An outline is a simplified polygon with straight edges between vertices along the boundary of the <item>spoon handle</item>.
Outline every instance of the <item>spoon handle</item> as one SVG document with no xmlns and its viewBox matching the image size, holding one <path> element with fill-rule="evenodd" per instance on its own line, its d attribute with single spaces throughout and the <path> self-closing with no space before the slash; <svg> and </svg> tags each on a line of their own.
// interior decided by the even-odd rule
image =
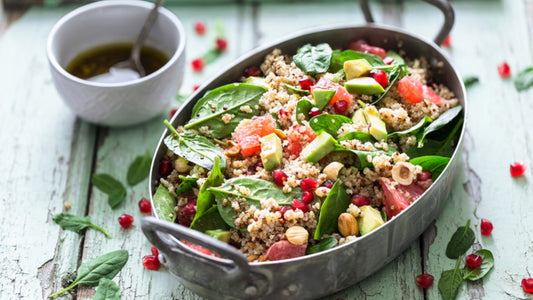
<svg viewBox="0 0 533 300">
<path fill-rule="evenodd" d="M 164 0 L 156 0 L 153 7 L 142 28 L 132 49 L 131 55 L 131 59 L 136 63 L 140 63 L 140 55 L 142 47 L 148 36 L 153 25 L 157 18 L 158 14 L 158 9 L 162 4 Z M 141 76 L 145 76 L 144 68 L 137 66 L 139 72 Z"/>
</svg>

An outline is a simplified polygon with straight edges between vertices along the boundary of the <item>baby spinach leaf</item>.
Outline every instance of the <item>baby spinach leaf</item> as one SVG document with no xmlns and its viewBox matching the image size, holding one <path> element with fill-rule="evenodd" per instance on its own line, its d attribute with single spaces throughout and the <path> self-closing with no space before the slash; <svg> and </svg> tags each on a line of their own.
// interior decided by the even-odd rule
<svg viewBox="0 0 533 300">
<path fill-rule="evenodd" d="M 331 60 L 329 70 L 333 73 L 335 73 L 344 68 L 344 61 L 359 59 L 365 59 L 371 65 L 376 68 L 386 66 L 381 58 L 373 54 L 356 51 L 348 49 L 343 51 L 337 50 L 332 51 Z"/>
<path fill-rule="evenodd" d="M 154 208 L 156 214 L 160 219 L 172 222 L 174 222 L 176 218 L 176 213 L 175 208 L 178 201 L 170 194 L 168 190 L 164 185 L 160 184 L 155 193 L 153 197 Z"/>
<path fill-rule="evenodd" d="M 193 188 L 197 186 L 197 184 L 198 178 L 194 177 L 187 177 L 180 175 L 179 174 L 179 178 L 181 181 L 177 188 L 176 188 L 175 192 L 177 195 L 181 195 L 183 193 L 193 190 Z"/>
<path fill-rule="evenodd" d="M 148 177 L 150 169 L 151 161 L 151 156 L 148 151 L 143 155 L 137 156 L 131 164 L 129 165 L 127 173 L 127 181 L 130 186 L 132 186 L 140 182 Z"/>
<path fill-rule="evenodd" d="M 331 234 L 337 227 L 338 218 L 341 213 L 345 212 L 349 205 L 351 200 L 350 196 L 347 193 L 341 180 L 337 180 L 331 189 L 328 195 L 322 205 L 320 211 L 318 223 L 314 235 L 314 239 L 318 240 L 325 234 Z"/>
<path fill-rule="evenodd" d="M 308 255 L 324 251 L 332 248 L 338 244 L 337 239 L 333 237 L 327 237 L 318 243 L 306 249 L 306 255 Z"/>
<path fill-rule="evenodd" d="M 441 156 L 422 156 L 415 158 L 411 159 L 410 162 L 415 165 L 420 165 L 424 171 L 428 171 L 432 172 L 432 180 L 435 180 L 442 172 L 446 166 L 449 162 L 450 158 Z"/>
<path fill-rule="evenodd" d="M 420 130 L 432 122 L 431 118 L 427 116 L 423 117 L 418 123 L 412 126 L 412 127 L 402 131 L 398 131 L 389 133 L 387 137 L 389 138 L 393 138 L 398 136 L 407 135 L 414 135 Z"/>
<path fill-rule="evenodd" d="M 481 256 L 483 260 L 482 265 L 475 269 L 471 269 L 467 266 L 465 266 L 463 279 L 467 279 L 471 281 L 479 280 L 485 276 L 494 266 L 494 258 L 490 250 L 484 249 L 479 250 L 474 253 Z"/>
<path fill-rule="evenodd" d="M 384 92 L 378 97 L 369 104 L 373 105 L 377 103 L 387 95 L 387 94 L 393 85 L 394 86 L 397 80 L 403 77 L 407 74 L 408 71 L 406 66 L 404 65 L 398 65 L 393 68 L 388 74 L 389 82 L 388 86 L 386 87 Z"/>
<path fill-rule="evenodd" d="M 441 294 L 445 300 L 453 300 L 456 296 L 459 288 L 463 280 L 462 275 L 462 269 L 459 268 L 460 259 L 458 259 L 456 263 L 455 268 L 451 270 L 443 271 L 439 280 L 438 287 Z"/>
<path fill-rule="evenodd" d="M 459 105 L 446 111 L 425 128 L 423 133 L 421 137 L 418 141 L 418 146 L 419 148 L 423 147 L 425 137 L 429 134 L 433 132 L 437 131 L 454 120 L 458 116 L 462 109 L 463 108 Z"/>
<path fill-rule="evenodd" d="M 475 234 L 470 227 L 470 220 L 468 220 L 465 226 L 459 227 L 455 233 L 452 236 L 447 246 L 446 251 L 446 257 L 453 259 L 457 258 L 465 253 L 472 245 L 475 240 Z"/>
<path fill-rule="evenodd" d="M 376 156 L 381 155 L 385 155 L 390 156 L 398 151 L 396 149 L 389 145 L 389 149 L 386 151 L 383 150 L 365 151 L 344 148 L 341 144 L 337 144 L 334 152 L 353 153 L 357 158 L 357 163 L 355 166 L 360 169 L 367 168 L 373 168 L 372 159 Z"/>
<path fill-rule="evenodd" d="M 520 92 L 529 89 L 532 85 L 533 87 L 533 66 L 531 66 L 519 72 L 516 76 L 514 80 L 514 85 L 516 90 Z"/>
<path fill-rule="evenodd" d="M 221 171 L 218 157 L 217 159 L 216 157 L 214 166 L 211 172 L 206 180 L 200 189 L 197 199 L 197 211 L 195 216 L 191 224 L 191 228 L 194 228 L 196 221 L 214 205 L 215 205 L 215 196 L 207 189 L 211 187 L 216 187 L 220 185 L 224 182 L 224 176 Z"/>
<path fill-rule="evenodd" d="M 371 135 L 370 134 L 365 132 L 354 131 L 346 134 L 339 139 L 339 141 L 348 140 L 358 140 L 362 142 L 363 143 L 369 142 L 373 143 L 376 142 L 375 138 Z"/>
<path fill-rule="evenodd" d="M 69 214 L 60 213 L 53 216 L 53 221 L 61 227 L 62 229 L 72 231 L 78 233 L 82 230 L 88 227 L 95 229 L 105 234 L 107 238 L 110 238 L 108 231 L 101 227 L 96 225 L 91 222 L 91 217 L 89 216 L 81 217 Z"/>
<path fill-rule="evenodd" d="M 289 93 L 293 94 L 304 95 L 308 95 L 311 93 L 307 90 L 304 90 L 292 85 L 284 83 L 284 85 L 287 89 Z"/>
<path fill-rule="evenodd" d="M 216 146 L 203 136 L 191 133 L 179 133 L 173 129 L 173 128 L 165 119 L 165 123 L 173 133 L 168 136 L 163 140 L 166 146 L 177 155 L 184 158 L 193 163 L 210 170 L 213 168 L 216 156 L 220 159 L 221 169 L 224 170 L 226 166 L 225 156 L 222 150 Z"/>
<path fill-rule="evenodd" d="M 434 155 L 442 156 L 451 157 L 454 151 L 453 143 L 463 123 L 463 119 L 459 119 L 453 128 L 448 133 L 448 134 L 444 140 L 440 141 L 429 139 L 426 140 L 422 148 L 414 147 L 409 148 L 405 153 L 411 158 L 423 156 Z"/>
<path fill-rule="evenodd" d="M 211 230 L 218 229 L 226 230 L 230 228 L 226 222 L 221 216 L 217 206 L 213 206 L 208 209 L 202 213 L 201 217 L 195 219 L 191 225 L 190 228 L 203 232 L 207 230 Z"/>
<path fill-rule="evenodd" d="M 113 281 L 109 279 L 105 278 L 101 278 L 98 284 L 98 289 L 97 287 L 96 292 L 94 295 L 93 300 L 120 300 L 121 298 L 121 293 L 120 289 L 117 284 Z"/>
<path fill-rule="evenodd" d="M 108 203 L 112 209 L 113 209 L 119 206 L 123 201 L 126 195 L 126 191 L 125 189 L 123 190 L 118 190 L 108 195 Z"/>
<path fill-rule="evenodd" d="M 475 76 L 466 76 L 468 77 L 464 77 L 463 81 L 465 86 L 467 89 L 473 85 L 479 82 L 479 78 Z"/>
<path fill-rule="evenodd" d="M 122 183 L 117 180 L 110 175 L 102 173 L 103 174 L 94 174 L 91 179 L 91 183 L 101 191 L 108 195 L 108 202 L 111 208 L 116 208 L 124 199 L 126 195 L 126 190 Z"/>
<path fill-rule="evenodd" d="M 74 282 L 66 288 L 49 296 L 49 298 L 53 298 L 71 289 L 79 284 L 84 284 L 90 286 L 97 286 L 101 278 L 113 279 L 120 271 L 127 262 L 129 255 L 126 250 L 117 250 L 98 257 L 88 262 L 83 263 L 78 269 L 76 278 Z"/>
<path fill-rule="evenodd" d="M 314 106 L 315 105 L 308 100 L 306 99 L 302 99 L 297 102 L 296 109 L 296 119 L 298 124 L 303 125 L 301 118 L 300 120 L 300 116 L 302 113 L 305 117 L 305 120 L 309 120 L 309 112 Z"/>
<path fill-rule="evenodd" d="M 389 57 L 393 58 L 392 66 L 393 65 L 405 65 L 405 62 L 403 58 L 396 52 L 392 50 L 388 50 L 386 53 L 386 56 Z"/>
<path fill-rule="evenodd" d="M 266 90 L 265 88 L 260 86 L 241 83 L 235 83 L 222 86 L 210 91 L 196 103 L 193 109 L 190 121 L 183 127 L 186 129 L 193 129 L 198 130 L 203 127 L 209 128 L 205 136 L 213 138 L 222 139 L 230 135 L 238 125 L 241 120 L 250 118 L 259 115 L 259 100 Z M 230 120 L 225 122 L 222 118 L 225 114 L 233 115 Z M 240 109 L 248 105 L 249 109 Z"/>
<path fill-rule="evenodd" d="M 352 123 L 351 119 L 342 115 L 332 114 L 326 115 L 319 115 L 312 118 L 309 122 L 310 126 L 317 135 L 321 133 L 319 132 L 325 131 L 331 135 L 335 138 L 338 136 L 337 131 L 341 128 L 344 123 Z"/>
<path fill-rule="evenodd" d="M 315 74 L 326 73 L 330 65 L 332 50 L 330 46 L 326 43 L 322 43 L 315 46 L 310 45 L 312 44 L 307 44 L 298 49 L 297 53 L 293 56 L 293 60 L 297 67 L 298 67 L 307 73 Z"/>
</svg>

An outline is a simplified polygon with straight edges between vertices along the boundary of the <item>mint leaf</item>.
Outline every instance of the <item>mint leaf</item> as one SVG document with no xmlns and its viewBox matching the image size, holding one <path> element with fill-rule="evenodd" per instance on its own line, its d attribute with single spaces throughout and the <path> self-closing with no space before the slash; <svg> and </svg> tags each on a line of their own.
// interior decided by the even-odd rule
<svg viewBox="0 0 533 300">
<path fill-rule="evenodd" d="M 464 84 L 467 89 L 473 85 L 479 82 L 479 78 L 475 76 L 468 76 L 463 79 Z"/>
<path fill-rule="evenodd" d="M 457 229 L 457 230 L 452 236 L 447 246 L 446 251 L 446 257 L 453 259 L 457 258 L 466 252 L 472 245 L 475 240 L 475 234 L 469 226 L 470 224 L 470 220 L 468 220 L 466 225 Z"/>
<path fill-rule="evenodd" d="M 439 290 L 444 299 L 445 300 L 451 300 L 455 299 L 459 288 L 463 280 L 462 273 L 462 269 L 459 268 L 459 264 L 462 259 L 458 259 L 456 263 L 455 268 L 451 270 L 443 271 L 439 280 L 438 285 Z"/>
<path fill-rule="evenodd" d="M 467 279 L 471 281 L 479 280 L 485 276 L 494 266 L 494 258 L 490 250 L 484 249 L 479 250 L 474 253 L 482 256 L 483 262 L 481 266 L 475 269 L 471 269 L 467 266 L 465 266 L 463 279 Z"/>
<path fill-rule="evenodd" d="M 519 91 L 523 91 L 529 89 L 532 85 L 533 87 L 533 66 L 531 66 L 523 70 L 518 73 L 514 80 L 514 85 L 516 90 Z"/>
<path fill-rule="evenodd" d="M 148 177 L 150 169 L 151 161 L 151 154 L 147 151 L 145 155 L 141 155 L 136 157 L 129 167 L 127 173 L 127 181 L 130 186 L 132 186 L 142 181 Z"/>
</svg>

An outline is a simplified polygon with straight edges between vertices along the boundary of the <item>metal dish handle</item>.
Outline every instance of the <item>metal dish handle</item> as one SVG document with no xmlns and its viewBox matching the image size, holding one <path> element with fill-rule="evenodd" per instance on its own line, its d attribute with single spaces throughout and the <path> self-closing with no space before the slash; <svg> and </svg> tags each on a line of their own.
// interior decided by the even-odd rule
<svg viewBox="0 0 533 300">
<path fill-rule="evenodd" d="M 229 282 L 239 280 L 248 276 L 250 269 L 247 259 L 243 254 L 233 247 L 226 243 L 217 240 L 213 238 L 206 238 L 206 235 L 200 232 L 180 225 L 157 219 L 153 217 L 144 217 L 141 221 L 141 226 L 144 233 L 148 240 L 161 252 L 167 255 L 171 253 L 180 254 L 186 253 L 193 257 L 201 256 L 197 251 L 181 244 L 173 239 L 167 238 L 162 238 L 161 233 L 166 233 L 178 239 L 182 239 L 206 248 L 218 254 L 222 257 L 227 258 L 233 261 L 235 267 L 228 271 L 226 268 L 220 268 L 226 278 L 223 279 Z M 205 260 L 205 263 L 209 263 L 213 265 L 209 260 Z M 198 263 L 202 263 L 204 260 L 198 260 Z"/>
<path fill-rule="evenodd" d="M 440 30 L 437 35 L 434 39 L 435 44 L 440 45 L 446 38 L 449 34 L 454 24 L 455 16 L 454 10 L 450 3 L 446 0 L 422 0 L 433 5 L 440 9 L 444 16 L 444 22 Z M 368 0 L 359 0 L 361 8 L 363 12 L 365 19 L 368 23 L 374 23 L 374 20 L 368 4 Z"/>
</svg>

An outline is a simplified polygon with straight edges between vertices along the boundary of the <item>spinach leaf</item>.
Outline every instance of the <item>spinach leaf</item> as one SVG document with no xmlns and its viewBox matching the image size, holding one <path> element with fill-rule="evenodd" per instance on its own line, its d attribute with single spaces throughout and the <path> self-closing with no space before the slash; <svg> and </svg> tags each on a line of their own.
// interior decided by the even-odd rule
<svg viewBox="0 0 533 300">
<path fill-rule="evenodd" d="M 237 214 L 235 210 L 231 206 L 229 202 L 230 198 L 238 197 L 246 199 L 249 205 L 252 205 L 258 208 L 261 207 L 260 201 L 272 198 L 280 205 L 289 205 L 294 198 L 301 199 L 302 190 L 298 188 L 293 189 L 292 192 L 285 194 L 275 183 L 260 179 L 245 177 L 241 177 L 239 178 L 233 178 L 225 181 L 221 186 L 208 188 L 208 190 L 215 195 L 219 212 L 221 216 L 228 225 L 234 228 L 233 216 Z M 223 205 L 223 199 L 228 199 L 227 205 Z"/>
<path fill-rule="evenodd" d="M 98 284 L 98 287 L 95 294 L 94 295 L 93 300 L 120 300 L 121 298 L 121 293 L 120 289 L 117 284 L 113 281 L 109 279 L 105 278 L 101 278 Z"/>
<path fill-rule="evenodd" d="M 297 67 L 298 67 L 307 73 L 315 74 L 326 73 L 330 65 L 332 50 L 330 46 L 326 43 L 322 43 L 315 46 L 311 46 L 311 44 L 307 44 L 301 47 L 293 57 L 293 60 Z"/>
<path fill-rule="evenodd" d="M 201 217 L 195 219 L 191 225 L 190 228 L 203 232 L 210 230 L 219 229 L 226 230 L 230 228 L 226 222 L 221 216 L 217 206 L 213 206 L 208 209 L 202 213 Z"/>
<path fill-rule="evenodd" d="M 300 120 L 300 116 L 302 113 L 304 117 L 305 115 L 305 120 L 309 120 L 309 112 L 314 106 L 315 105 L 308 100 L 306 99 L 302 99 L 297 102 L 296 109 L 296 120 L 298 124 L 303 125 L 303 123 L 301 119 Z"/>
<path fill-rule="evenodd" d="M 284 83 L 284 85 L 287 89 L 289 93 L 293 94 L 304 95 L 309 95 L 310 93 L 310 91 L 301 89 L 295 86 L 288 84 Z"/>
<path fill-rule="evenodd" d="M 398 136 L 407 135 L 415 135 L 418 131 L 432 122 L 431 118 L 427 116 L 425 116 L 425 117 L 412 127 L 402 131 L 398 131 L 389 133 L 387 137 L 389 138 L 393 138 Z"/>
<path fill-rule="evenodd" d="M 388 50 L 386 53 L 386 56 L 389 57 L 393 58 L 392 66 L 393 65 L 406 65 L 404 59 L 396 52 L 392 50 Z"/>
<path fill-rule="evenodd" d="M 463 81 L 465 86 L 467 89 L 473 85 L 479 82 L 479 78 L 475 76 L 466 76 L 468 77 L 464 77 Z"/>
<path fill-rule="evenodd" d="M 226 166 L 225 156 L 220 148 L 217 147 L 206 138 L 197 134 L 189 133 L 178 133 L 165 119 L 165 123 L 172 133 L 164 139 L 164 142 L 167 147 L 177 155 L 184 158 L 193 163 L 210 170 L 212 169 L 217 156 L 221 161 L 221 169 L 224 170 Z"/>
<path fill-rule="evenodd" d="M 91 217 L 89 216 L 81 217 L 69 214 L 60 213 L 53 216 L 53 221 L 63 229 L 71 231 L 78 233 L 84 229 L 88 227 L 95 229 L 105 234 L 106 238 L 110 238 L 108 231 L 101 227 L 96 225 L 91 222 Z"/>
<path fill-rule="evenodd" d="M 456 296 L 459 288 L 463 280 L 462 275 L 462 269 L 459 268 L 460 259 L 458 259 L 456 263 L 455 268 L 451 270 L 443 271 L 439 280 L 438 287 L 441 294 L 445 300 L 453 300 Z"/>
<path fill-rule="evenodd" d="M 324 131 L 325 131 L 331 135 L 335 138 L 338 136 L 337 131 L 341 128 L 344 123 L 352 123 L 351 119 L 342 115 L 332 114 L 326 115 L 319 115 L 312 118 L 309 122 L 310 126 L 317 135 Z"/>
<path fill-rule="evenodd" d="M 177 200 L 170 194 L 168 190 L 164 185 L 160 184 L 155 193 L 153 197 L 154 208 L 156 214 L 160 219 L 172 222 L 174 222 L 176 218 L 176 213 L 175 208 L 177 204 Z"/>
<path fill-rule="evenodd" d="M 110 175 L 102 173 L 103 174 L 94 174 L 91 179 L 91 183 L 101 191 L 108 195 L 108 203 L 112 208 L 116 208 L 122 202 L 126 195 L 126 190 L 122 183 L 117 180 Z"/>
<path fill-rule="evenodd" d="M 446 251 L 446 257 L 453 259 L 457 258 L 465 253 L 472 245 L 475 240 L 475 234 L 470 227 L 470 220 L 468 220 L 465 226 L 459 227 L 456 231 L 452 236 L 447 246 Z"/>
<path fill-rule="evenodd" d="M 341 180 L 337 180 L 331 189 L 328 195 L 322 205 L 320 211 L 318 223 L 314 235 L 314 239 L 318 240 L 325 234 L 329 234 L 333 232 L 337 227 L 338 218 L 341 213 L 345 212 L 349 205 L 351 200 L 350 196 L 347 193 Z"/>
<path fill-rule="evenodd" d="M 147 151 L 145 155 L 141 155 L 136 157 L 133 162 L 129 165 L 127 173 L 127 181 L 130 186 L 132 186 L 140 182 L 148 177 L 150 169 L 151 161 L 151 154 Z"/>
<path fill-rule="evenodd" d="M 494 266 L 494 258 L 490 250 L 484 249 L 479 250 L 474 253 L 481 256 L 483 260 L 482 265 L 475 269 L 471 269 L 467 266 L 465 266 L 463 279 L 467 279 L 471 281 L 479 280 L 485 276 Z"/>
<path fill-rule="evenodd" d="M 398 151 L 389 145 L 388 151 L 381 150 L 367 151 L 356 150 L 350 149 L 345 149 L 341 144 L 337 144 L 334 152 L 351 153 L 356 155 L 358 163 L 355 166 L 360 169 L 367 168 L 373 168 L 372 159 L 376 156 L 381 155 L 385 155 L 390 156 Z"/>
<path fill-rule="evenodd" d="M 333 237 L 327 237 L 318 243 L 306 249 L 306 255 L 308 255 L 324 251 L 332 248 L 338 244 L 337 239 Z"/>
<path fill-rule="evenodd" d="M 416 157 L 432 155 L 451 157 L 454 151 L 453 143 L 456 136 L 462 125 L 463 120 L 461 118 L 455 125 L 452 130 L 449 131 L 448 134 L 444 140 L 440 141 L 430 139 L 426 140 L 422 148 L 414 147 L 409 148 L 405 153 L 412 159 Z"/>
<path fill-rule="evenodd" d="M 49 298 L 53 298 L 71 289 L 79 284 L 84 284 L 90 286 L 97 286 L 101 278 L 113 279 L 116 276 L 127 262 L 129 255 L 126 250 L 117 250 L 98 257 L 88 262 L 83 263 L 78 269 L 76 278 L 74 282 L 66 288 L 49 296 Z"/>
<path fill-rule="evenodd" d="M 362 142 L 363 143 L 369 142 L 373 143 L 376 142 L 375 138 L 371 135 L 370 134 L 365 132 L 354 131 L 346 134 L 339 139 L 339 141 L 348 140 L 358 140 Z"/>
<path fill-rule="evenodd" d="M 191 224 L 191 228 L 194 228 L 196 223 L 200 217 L 216 204 L 215 201 L 215 196 L 207 189 L 221 185 L 224 181 L 224 176 L 221 171 L 218 157 L 217 159 L 216 157 L 214 166 L 211 172 L 206 180 L 200 189 L 197 199 L 197 211 L 195 216 Z"/>
<path fill-rule="evenodd" d="M 529 89 L 532 85 L 533 87 L 533 66 L 531 66 L 519 72 L 516 76 L 514 80 L 514 85 L 516 90 L 519 91 L 523 91 Z"/>
<path fill-rule="evenodd" d="M 344 68 L 344 61 L 359 59 L 365 59 L 371 65 L 376 68 L 379 67 L 385 67 L 387 66 L 380 57 L 373 54 L 356 51 L 348 49 L 343 51 L 338 50 L 334 50 L 331 55 L 331 61 L 329 69 L 332 73 L 335 73 Z"/>
<path fill-rule="evenodd" d="M 238 125 L 241 120 L 250 118 L 259 115 L 259 100 L 266 90 L 265 88 L 260 86 L 241 83 L 235 83 L 222 86 L 210 91 L 196 103 L 193 108 L 190 121 L 183 127 L 186 129 L 193 129 L 198 130 L 203 127 L 207 127 L 209 131 L 203 135 L 213 138 L 222 139 L 230 135 Z M 234 116 L 227 123 L 222 120 L 222 116 L 226 114 Z M 250 109 L 240 109 L 246 106 Z"/>
<path fill-rule="evenodd" d="M 424 171 L 428 171 L 432 172 L 432 180 L 435 180 L 442 172 L 446 166 L 449 162 L 450 158 L 441 156 L 422 156 L 410 160 L 411 163 L 415 165 L 420 165 Z"/>
<path fill-rule="evenodd" d="M 450 123 L 454 119 L 458 116 L 462 109 L 463 108 L 459 105 L 455 107 L 448 110 L 442 114 L 436 119 L 428 126 L 426 127 L 421 137 L 418 141 L 418 146 L 419 148 L 423 147 L 424 143 L 424 140 L 427 135 L 440 129 L 444 126 Z"/>
<path fill-rule="evenodd" d="M 395 85 L 396 81 L 403 77 L 407 74 L 408 71 L 406 66 L 404 65 L 398 65 L 393 68 L 388 74 L 389 82 L 388 86 L 386 87 L 384 92 L 378 97 L 369 104 L 375 104 L 385 97 L 391 88 L 391 87 Z"/>
<path fill-rule="evenodd" d="M 193 190 L 193 188 L 197 186 L 197 184 L 198 178 L 194 177 L 187 177 L 180 175 L 179 174 L 179 178 L 181 181 L 177 188 L 176 188 L 175 192 L 177 195 L 181 195 L 183 193 Z"/>
</svg>

